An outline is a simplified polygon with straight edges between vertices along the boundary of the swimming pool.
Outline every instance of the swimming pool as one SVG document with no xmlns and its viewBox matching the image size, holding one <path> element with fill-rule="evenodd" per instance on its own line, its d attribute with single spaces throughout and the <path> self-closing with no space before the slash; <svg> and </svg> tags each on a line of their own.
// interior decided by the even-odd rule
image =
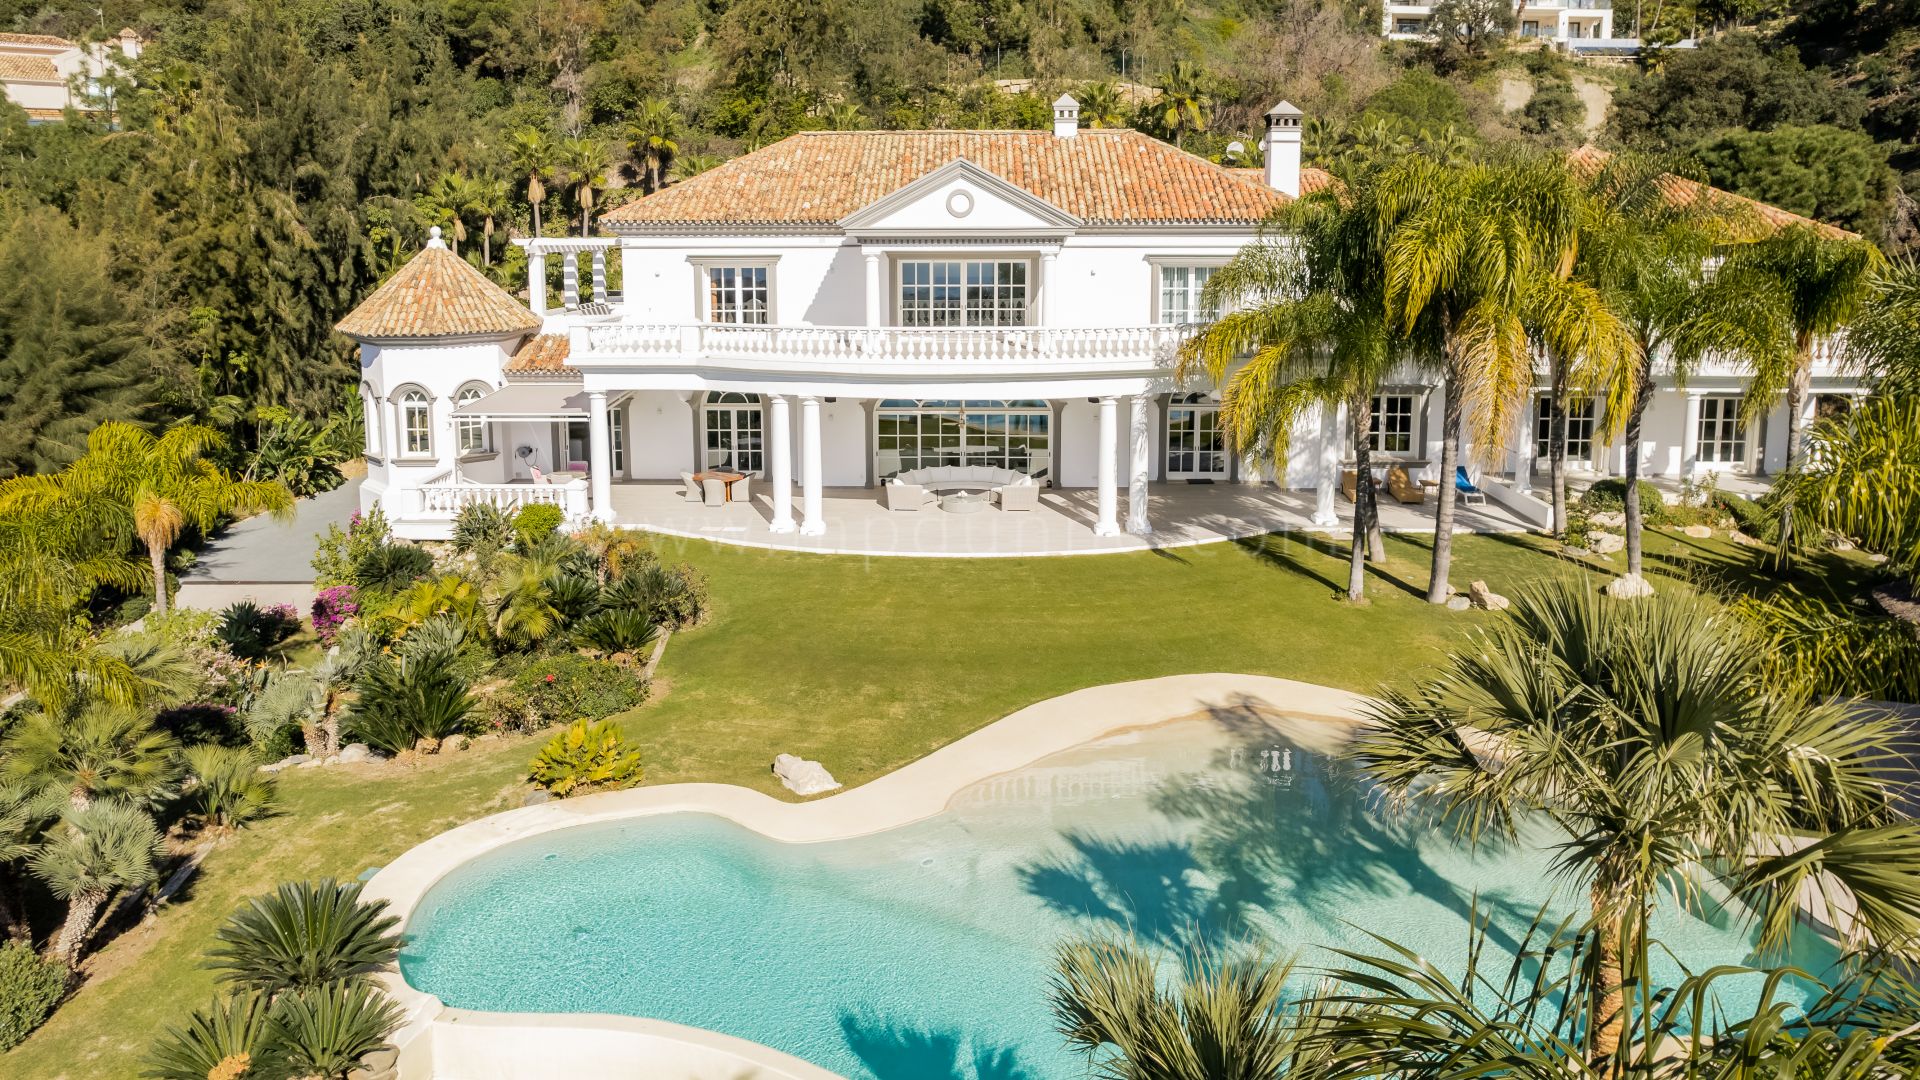
<svg viewBox="0 0 1920 1080">
<path fill-rule="evenodd" d="M 1257 723 L 1186 720 L 1102 739 L 964 789 L 942 815 L 872 836 L 810 844 L 782 844 L 713 816 L 681 813 L 564 829 L 500 848 L 463 865 L 433 886 L 414 911 L 400 965 L 408 983 L 455 1007 L 503 1012 L 610 1013 L 666 1019 L 760 1042 L 853 1078 L 985 1080 L 1085 1076 L 1052 1027 L 1045 993 L 1053 945 L 1076 932 L 1129 927 L 1142 939 L 1172 945 L 1188 930 L 1259 935 L 1310 965 L 1329 958 L 1317 945 L 1377 950 L 1360 926 L 1418 948 L 1443 967 L 1460 965 L 1472 906 L 1493 915 L 1498 940 L 1513 941 L 1544 901 L 1557 913 L 1578 912 L 1580 899 L 1548 883 L 1545 829 L 1504 850 L 1471 852 L 1441 832 L 1377 812 L 1343 765 Z M 1663 907 L 1655 933 L 1691 967 L 1751 959 L 1751 934 L 1726 912 L 1692 914 Z M 1810 941 L 1800 963 L 1819 965 L 1821 949 Z"/>
</svg>

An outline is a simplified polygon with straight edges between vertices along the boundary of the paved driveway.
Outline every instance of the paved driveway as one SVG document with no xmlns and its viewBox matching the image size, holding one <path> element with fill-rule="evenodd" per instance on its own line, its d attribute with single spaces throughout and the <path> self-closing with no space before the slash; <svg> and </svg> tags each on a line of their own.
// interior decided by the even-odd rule
<svg viewBox="0 0 1920 1080">
<path fill-rule="evenodd" d="M 319 537 L 330 523 L 343 527 L 359 506 L 360 479 L 352 479 L 334 490 L 297 502 L 293 519 L 283 523 L 265 514 L 238 522 L 208 541 L 191 571 L 181 581 L 176 603 L 182 607 L 218 609 L 245 598 L 264 603 L 290 603 L 303 612 L 312 603 L 313 562 Z"/>
</svg>

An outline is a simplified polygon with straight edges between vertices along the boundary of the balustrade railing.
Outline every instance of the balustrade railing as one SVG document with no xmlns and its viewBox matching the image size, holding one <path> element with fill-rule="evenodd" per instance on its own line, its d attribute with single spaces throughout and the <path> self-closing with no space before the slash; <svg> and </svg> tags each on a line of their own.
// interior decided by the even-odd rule
<svg viewBox="0 0 1920 1080">
<path fill-rule="evenodd" d="M 490 505 L 505 511 L 515 511 L 527 505 L 544 504 L 557 506 L 570 517 L 583 516 L 587 509 L 587 484 L 576 481 L 563 484 L 486 484 L 462 482 L 428 484 L 419 488 L 422 514 L 453 516 L 470 505 Z"/>
<path fill-rule="evenodd" d="M 833 364 L 914 363 L 942 362 L 983 365 L 1030 362 L 1169 362 L 1187 331 L 1184 327 L 1082 328 L 994 327 L 950 328 L 751 326 L 720 324 L 672 325 L 613 324 L 585 327 L 587 355 L 595 355 Z"/>
</svg>

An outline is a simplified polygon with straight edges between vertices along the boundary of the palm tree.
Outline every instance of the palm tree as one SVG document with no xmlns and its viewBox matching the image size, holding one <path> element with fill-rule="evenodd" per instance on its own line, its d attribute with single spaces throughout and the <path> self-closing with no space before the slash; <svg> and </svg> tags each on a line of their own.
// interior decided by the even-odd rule
<svg viewBox="0 0 1920 1080">
<path fill-rule="evenodd" d="M 666 185 L 668 170 L 679 151 L 677 139 L 685 122 L 669 101 L 658 98 L 648 98 L 639 104 L 625 129 L 630 166 L 646 193 L 651 193 Z"/>
<path fill-rule="evenodd" d="M 1182 149 L 1187 133 L 1207 130 L 1212 100 L 1207 90 L 1207 77 L 1192 61 L 1179 60 L 1153 84 L 1161 93 L 1153 104 L 1155 119 Z"/>
<path fill-rule="evenodd" d="M 1804 433 L 1804 406 L 1810 387 L 1815 345 L 1848 325 L 1860 311 L 1883 258 L 1871 243 L 1850 235 L 1835 235 L 1811 224 L 1788 226 L 1728 257 L 1729 270 L 1769 283 L 1773 301 L 1785 311 L 1792 342 L 1791 353 L 1775 351 L 1772 362 L 1756 368 L 1748 392 L 1748 402 L 1768 403 L 1784 388 L 1788 413 L 1786 463 L 1789 470 L 1801 462 Z M 1785 557 L 1792 547 L 1795 507 L 1791 499 L 1776 499 L 1781 516 L 1778 552 Z"/>
<path fill-rule="evenodd" d="M 263 762 L 251 748 L 203 744 L 187 748 L 182 756 L 190 783 L 184 793 L 193 813 L 208 830 L 226 832 L 271 813 L 278 795 L 275 777 L 258 772 Z"/>
<path fill-rule="evenodd" d="M 546 196 L 546 181 L 552 179 L 557 159 L 557 153 L 552 141 L 547 135 L 535 128 L 524 128 L 512 133 L 509 142 L 509 152 L 516 174 L 525 182 L 527 198 L 531 208 L 533 237 L 542 235 L 541 206 Z"/>
<path fill-rule="evenodd" d="M 492 606 L 492 631 L 500 641 L 517 646 L 527 646 L 544 641 L 560 629 L 564 618 L 554 599 L 563 571 L 558 560 L 533 554 L 503 556 L 504 566 L 497 583 Z"/>
<path fill-rule="evenodd" d="M 378 988 L 360 983 L 334 983 L 288 994 L 274 1003 L 264 1041 L 273 1048 L 275 1059 L 287 1067 L 291 1076 L 345 1080 L 366 1056 L 388 1047 L 389 1035 L 401 1025 L 402 1010 Z"/>
<path fill-rule="evenodd" d="M 1383 254 L 1375 228 L 1371 175 L 1356 172 L 1340 189 L 1312 193 L 1285 206 L 1274 223 L 1279 230 L 1248 247 L 1210 279 L 1204 295 L 1209 306 L 1229 312 L 1201 328 L 1180 350 L 1178 377 L 1202 370 L 1223 388 L 1222 422 L 1235 449 L 1281 465 L 1286 461 L 1294 427 L 1310 411 L 1347 405 L 1351 421 L 1357 483 L 1348 589 L 1349 600 L 1364 598 L 1365 559 L 1384 560 L 1371 465 L 1372 398 L 1406 353 L 1386 319 Z"/>
<path fill-rule="evenodd" d="M 724 163 L 725 159 L 717 155 L 703 152 L 686 152 L 675 157 L 671 171 L 673 181 L 680 182 L 708 171 Z"/>
<path fill-rule="evenodd" d="M 15 882 L 17 869 L 36 849 L 46 818 L 32 789 L 23 784 L 0 784 L 0 932 L 8 941 L 27 941 L 31 935 L 31 929 L 21 905 Z"/>
<path fill-rule="evenodd" d="M 1920 396 L 1875 396 L 1842 416 L 1819 422 L 1809 436 L 1810 452 L 1774 486 L 1778 496 L 1798 506 L 1809 524 L 1853 539 L 1868 550 L 1887 555 L 1893 568 L 1910 575 L 1920 571 Z"/>
<path fill-rule="evenodd" d="M 227 516 L 267 511 L 283 518 L 291 514 L 293 498 L 285 486 L 275 481 L 235 480 L 208 458 L 226 446 L 224 437 L 213 429 L 195 424 L 180 424 L 157 436 L 126 422 L 110 421 L 97 426 L 88 436 L 86 452 L 65 470 L 46 479 L 58 492 L 56 498 L 71 505 L 90 504 L 107 509 L 110 541 L 136 539 L 147 548 L 153 581 L 155 614 L 165 616 L 167 609 L 165 558 L 170 547 L 189 526 L 206 533 Z"/>
<path fill-rule="evenodd" d="M 1300 1029 L 1291 1021 L 1282 997 L 1291 966 L 1260 955 L 1228 959 L 1196 942 L 1185 953 L 1178 978 L 1169 985 L 1161 978 L 1158 959 L 1139 943 L 1119 938 L 1069 942 L 1057 950 L 1049 994 L 1057 1026 L 1071 1048 L 1100 1063 L 1099 1074 L 1124 1080 L 1248 1080 L 1283 1076 L 1300 1052 Z"/>
<path fill-rule="evenodd" d="M 1531 154 L 1473 166 L 1449 166 L 1415 153 L 1382 171 L 1375 225 L 1386 238 L 1386 297 L 1389 314 L 1422 350 L 1439 357 L 1445 368 L 1444 412 L 1432 570 L 1427 597 L 1431 603 L 1446 603 L 1456 501 L 1455 477 L 1465 414 L 1475 417 L 1474 443 L 1483 455 L 1491 455 L 1509 439 L 1534 378 L 1533 343 L 1570 357 L 1586 358 L 1599 369 L 1613 370 L 1632 347 L 1631 334 L 1590 284 L 1559 273 L 1576 241 L 1581 198 L 1568 165 L 1556 156 Z"/>
<path fill-rule="evenodd" d="M 220 972 L 219 979 L 241 990 L 255 990 L 271 996 L 314 991 L 326 985 L 359 980 L 392 967 L 402 942 L 396 933 L 398 918 L 386 912 L 384 903 L 361 901 L 361 884 L 326 880 L 282 883 L 273 893 L 254 898 L 232 915 L 216 934 L 216 945 L 208 952 L 209 965 Z"/>
<path fill-rule="evenodd" d="M 1848 359 L 1866 368 L 1879 382 L 1879 391 L 1890 396 L 1920 396 L 1920 262 L 1910 258 L 1883 267 L 1874 278 L 1866 305 L 1847 334 Z"/>
<path fill-rule="evenodd" d="M 1588 892 L 1597 936 L 1595 1058 L 1609 1061 L 1620 1049 L 1627 1016 L 1623 986 L 1645 970 L 1648 908 L 1664 890 L 1700 901 L 1708 878 L 1758 914 L 1763 948 L 1783 946 L 1807 895 L 1835 900 L 1829 883 L 1838 882 L 1858 916 L 1848 934 L 1883 947 L 1905 946 L 1920 929 L 1920 826 L 1893 810 L 1887 778 L 1899 759 L 1888 723 L 1769 677 L 1761 642 L 1742 620 L 1710 599 L 1692 595 L 1662 596 L 1629 606 L 1601 598 L 1577 581 L 1530 585 L 1513 597 L 1512 616 L 1478 635 L 1414 688 L 1386 694 L 1355 751 L 1392 801 L 1433 807 L 1467 837 L 1512 836 L 1521 823 L 1544 814 L 1569 836 L 1554 852 L 1553 871 Z"/>
<path fill-rule="evenodd" d="M 1084 85 L 1079 93 L 1080 118 L 1093 128 L 1120 128 L 1126 126 L 1129 110 L 1128 101 L 1116 83 L 1108 80 Z"/>
<path fill-rule="evenodd" d="M 491 243 L 496 227 L 496 218 L 507 211 L 508 193 L 506 181 L 494 176 L 474 178 L 468 185 L 468 208 L 482 219 L 483 253 L 483 264 L 491 265 Z"/>
<path fill-rule="evenodd" d="M 467 238 L 465 215 L 472 201 L 471 184 L 462 173 L 442 173 L 428 190 L 420 196 L 420 204 L 432 221 L 446 226 L 453 253 L 459 255 L 459 245 Z"/>
<path fill-rule="evenodd" d="M 840 131 L 855 131 L 863 129 L 866 125 L 864 116 L 859 106 L 850 102 L 843 102 L 833 106 L 826 115 L 826 120 L 829 130 Z"/>
<path fill-rule="evenodd" d="M 611 161 L 606 145 L 600 141 L 588 138 L 568 138 L 560 144 L 557 160 L 559 171 L 571 189 L 581 210 L 582 237 L 590 235 L 595 189 L 604 185 Z"/>
<path fill-rule="evenodd" d="M 147 814 L 129 805 L 104 801 L 79 809 L 70 809 L 29 861 L 32 871 L 60 899 L 69 904 L 65 920 L 48 948 L 49 955 L 76 969 L 94 930 L 97 913 L 115 890 L 147 886 L 157 877 L 157 864 L 164 851 L 161 834 Z"/>
<path fill-rule="evenodd" d="M 102 800 L 148 802 L 160 796 L 178 775 L 177 744 L 171 735 L 155 727 L 144 713 L 126 706 L 97 703 L 85 706 L 72 715 L 42 711 L 25 718 L 6 739 L 0 769 L 8 781 L 28 787 L 37 794 L 47 812 L 56 814 L 62 806 L 81 811 Z"/>
</svg>

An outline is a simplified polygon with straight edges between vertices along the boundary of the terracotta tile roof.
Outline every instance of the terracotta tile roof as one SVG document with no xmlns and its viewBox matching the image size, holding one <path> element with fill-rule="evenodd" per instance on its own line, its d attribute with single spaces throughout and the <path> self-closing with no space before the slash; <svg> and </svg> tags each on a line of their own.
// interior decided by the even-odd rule
<svg viewBox="0 0 1920 1080">
<path fill-rule="evenodd" d="M 1334 184 L 1333 176 L 1325 169 L 1310 166 L 1301 168 L 1300 185 L 1302 195 L 1310 194 Z M 1264 168 L 1231 168 L 1229 171 L 1265 187 Z"/>
<path fill-rule="evenodd" d="M 22 45 L 46 47 L 71 48 L 76 47 L 73 42 L 57 36 L 0 32 L 0 46 L 11 45 Z"/>
<path fill-rule="evenodd" d="M 577 371 L 567 364 L 570 348 L 570 338 L 565 334 L 541 334 L 526 339 L 502 369 L 509 377 L 559 374 L 578 375 Z"/>
<path fill-rule="evenodd" d="M 1091 224 L 1253 223 L 1286 201 L 1287 197 L 1176 147 L 1129 129 L 1084 129 L 1071 139 L 1056 138 L 1049 130 L 802 132 L 608 212 L 600 220 L 616 227 L 623 223 L 829 225 L 959 158 L 965 160 Z"/>
<path fill-rule="evenodd" d="M 1745 207 L 1755 212 L 1762 222 L 1773 228 L 1784 228 L 1796 225 L 1811 226 L 1832 238 L 1858 238 L 1858 234 L 1743 196 L 1675 175 L 1666 175 L 1661 180 L 1668 196 L 1675 205 L 1684 206 L 1702 198 L 1721 202 L 1725 205 Z M 1572 151 L 1568 160 L 1577 169 L 1590 171 L 1598 169 L 1610 159 L 1611 153 L 1589 144 Z"/>
<path fill-rule="evenodd" d="M 370 295 L 336 326 L 336 330 L 359 339 L 407 339 L 489 334 L 503 336 L 538 331 L 542 322 L 525 306 L 438 242 L 437 238 Z"/>
<path fill-rule="evenodd" d="M 34 81 L 57 82 L 61 81 L 57 70 L 49 57 L 0 53 L 0 80 L 13 81 Z"/>
</svg>

